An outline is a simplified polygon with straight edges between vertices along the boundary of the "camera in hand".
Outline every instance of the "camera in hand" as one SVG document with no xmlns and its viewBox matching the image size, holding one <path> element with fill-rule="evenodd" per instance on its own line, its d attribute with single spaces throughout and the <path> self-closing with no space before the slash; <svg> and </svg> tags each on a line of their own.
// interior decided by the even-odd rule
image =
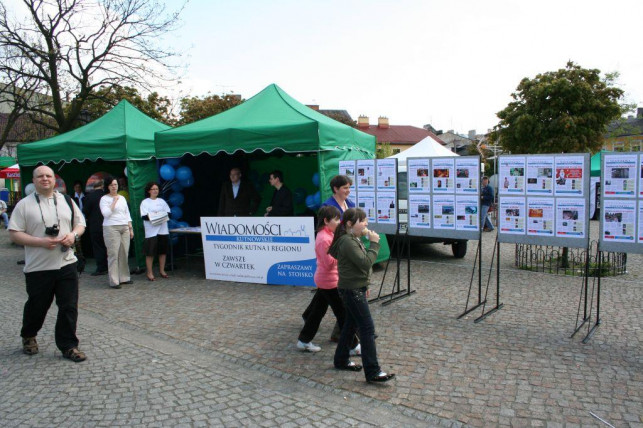
<svg viewBox="0 0 643 428">
<path fill-rule="evenodd" d="M 54 226 L 49 227 L 45 227 L 45 234 L 49 236 L 58 236 L 60 231 L 59 228 L 60 227 L 56 224 L 52 225 Z"/>
</svg>

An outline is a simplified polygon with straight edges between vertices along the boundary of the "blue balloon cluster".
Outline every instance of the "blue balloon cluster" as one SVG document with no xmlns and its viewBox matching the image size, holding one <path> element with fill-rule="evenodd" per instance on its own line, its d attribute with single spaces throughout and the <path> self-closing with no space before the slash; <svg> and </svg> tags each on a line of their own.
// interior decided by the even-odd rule
<svg viewBox="0 0 643 428">
<path fill-rule="evenodd" d="M 314 211 L 318 210 L 321 205 L 321 194 L 320 190 L 316 190 L 318 191 L 313 194 L 307 195 L 304 200 L 306 205 L 309 209 Z M 319 172 L 315 172 L 311 178 L 312 182 L 315 187 L 319 188 L 320 180 Z M 305 195 L 305 190 L 301 188 L 295 190 L 295 198 L 296 198 L 301 196 L 296 193 L 300 190 L 304 190 Z"/>
<path fill-rule="evenodd" d="M 183 216 L 183 211 L 181 207 L 185 201 L 185 196 L 181 193 L 183 189 L 193 186 L 195 182 L 191 168 L 180 164 L 180 159 L 175 158 L 171 159 L 167 159 L 164 164 L 160 167 L 159 172 L 160 177 L 166 182 L 164 189 L 170 188 L 172 192 L 167 200 L 171 208 L 170 216 L 173 223 L 168 223 L 169 228 L 185 227 L 189 227 L 188 223 L 179 221 Z"/>
</svg>

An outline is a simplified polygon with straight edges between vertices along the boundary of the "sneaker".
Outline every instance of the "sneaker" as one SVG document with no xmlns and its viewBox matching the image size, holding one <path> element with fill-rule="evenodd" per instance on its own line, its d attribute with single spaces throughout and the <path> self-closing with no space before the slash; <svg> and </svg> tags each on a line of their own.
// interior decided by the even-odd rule
<svg viewBox="0 0 643 428">
<path fill-rule="evenodd" d="M 349 353 L 350 356 L 361 356 L 361 344 L 357 344 L 356 347 L 350 350 Z"/>
<path fill-rule="evenodd" d="M 320 347 L 316 345 L 311 342 L 307 343 L 301 342 L 303 341 L 298 341 L 297 344 L 297 348 L 302 351 L 313 352 L 317 352 L 321 351 L 321 347 Z"/>
</svg>

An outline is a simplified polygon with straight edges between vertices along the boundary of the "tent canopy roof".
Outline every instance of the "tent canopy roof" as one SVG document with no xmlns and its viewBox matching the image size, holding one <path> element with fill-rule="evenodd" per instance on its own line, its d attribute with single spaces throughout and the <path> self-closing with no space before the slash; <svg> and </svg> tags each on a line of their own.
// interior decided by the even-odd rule
<svg viewBox="0 0 643 428">
<path fill-rule="evenodd" d="M 406 159 L 410 157 L 434 157 L 459 156 L 445 147 L 431 136 L 428 136 L 408 149 L 407 149 L 388 158 L 397 158 L 399 164 L 406 165 Z"/>
<path fill-rule="evenodd" d="M 600 177 L 601 173 L 601 154 L 603 153 L 610 152 L 607 150 L 601 150 L 592 156 L 590 162 L 590 167 L 591 171 L 590 176 L 596 177 Z"/>
<path fill-rule="evenodd" d="M 290 96 L 275 84 L 271 84 L 259 93 L 238 106 L 214 116 L 178 128 L 156 133 L 155 137 L 157 158 L 179 157 L 187 153 L 197 156 L 202 153 L 215 154 L 222 152 L 231 154 L 238 150 L 249 153 L 259 149 L 267 153 L 279 149 L 288 152 L 322 151 L 329 150 L 357 150 L 373 157 L 375 150 L 375 138 L 334 120 L 305 106 Z"/>
<path fill-rule="evenodd" d="M 154 141 L 154 133 L 170 127 L 148 117 L 125 100 L 121 100 L 114 108 L 98 119 L 72 131 L 36 142 L 18 145 L 18 158 L 21 166 L 31 166 L 43 162 L 65 162 L 103 159 L 108 161 L 137 160 L 149 159 L 155 156 Z"/>
</svg>

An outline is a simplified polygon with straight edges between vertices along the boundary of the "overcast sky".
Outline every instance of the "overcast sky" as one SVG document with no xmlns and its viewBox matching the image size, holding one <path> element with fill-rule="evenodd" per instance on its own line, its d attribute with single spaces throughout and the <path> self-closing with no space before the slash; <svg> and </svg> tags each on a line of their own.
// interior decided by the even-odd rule
<svg viewBox="0 0 643 428">
<path fill-rule="evenodd" d="M 641 51 L 643 4 L 641 0 L 598 1 L 594 0 L 394 0 L 190 0 L 182 16 L 183 26 L 166 41 L 185 53 L 182 61 L 187 67 L 179 88 L 182 95 L 237 93 L 247 99 L 273 82 L 304 104 L 319 104 L 322 109 L 345 109 L 355 118 L 364 113 L 376 124 L 378 115 L 388 117 L 391 124 L 421 126 L 428 123 L 439 129 L 465 133 L 472 128 L 482 133 L 497 124 L 495 113 L 504 108 L 521 78 L 563 68 L 569 59 L 586 68 L 597 68 L 604 72 L 620 71 L 619 85 L 626 91 L 627 101 L 643 106 L 643 55 Z M 181 0 L 167 0 L 169 7 L 177 7 Z"/>
</svg>

